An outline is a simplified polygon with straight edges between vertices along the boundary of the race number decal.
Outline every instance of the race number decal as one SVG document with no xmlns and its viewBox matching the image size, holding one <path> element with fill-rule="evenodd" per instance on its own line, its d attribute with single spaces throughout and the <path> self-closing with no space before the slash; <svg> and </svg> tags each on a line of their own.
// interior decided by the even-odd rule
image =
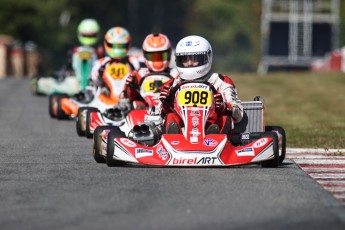
<svg viewBox="0 0 345 230">
<path fill-rule="evenodd" d="M 107 67 L 107 73 L 113 78 L 117 80 L 121 80 L 124 76 L 126 76 L 129 71 L 128 66 L 122 63 L 113 63 Z"/>
<path fill-rule="evenodd" d="M 92 58 L 92 54 L 88 52 L 80 52 L 79 54 L 79 58 L 83 60 L 86 59 L 91 59 Z"/>
<path fill-rule="evenodd" d="M 210 106 L 212 102 L 211 94 L 209 91 L 201 89 L 189 89 L 187 90 L 183 90 L 179 92 L 178 97 L 178 104 L 181 106 Z"/>
<path fill-rule="evenodd" d="M 143 82 L 143 91 L 149 93 L 153 93 L 160 92 L 160 90 L 162 86 L 167 80 L 160 80 L 148 79 Z"/>
</svg>

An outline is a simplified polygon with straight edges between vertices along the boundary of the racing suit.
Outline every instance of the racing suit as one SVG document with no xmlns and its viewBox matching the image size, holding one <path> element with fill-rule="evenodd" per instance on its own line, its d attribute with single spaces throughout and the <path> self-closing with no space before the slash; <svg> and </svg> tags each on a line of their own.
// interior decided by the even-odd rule
<svg viewBox="0 0 345 230">
<path fill-rule="evenodd" d="M 107 56 L 98 60 L 97 60 L 92 69 L 91 76 L 92 82 L 94 86 L 102 88 L 100 98 L 102 101 L 111 103 L 115 101 L 117 102 L 123 89 L 123 85 L 125 84 L 126 79 L 130 74 L 134 70 L 138 70 L 140 66 L 138 60 L 131 56 L 121 59 L 114 59 Z"/>
<path fill-rule="evenodd" d="M 132 101 L 135 109 L 142 108 L 147 108 L 148 105 L 139 91 L 140 87 L 142 84 L 145 78 L 149 76 L 160 75 L 164 75 L 170 78 L 177 78 L 178 74 L 177 70 L 175 69 L 168 68 L 161 72 L 155 72 L 151 71 L 147 68 L 141 68 L 137 71 L 132 72 L 130 77 L 127 78 L 128 80 L 126 85 L 129 85 L 125 89 L 127 93 L 128 98 Z M 154 91 L 159 93 L 161 88 L 159 88 L 154 90 L 159 90 L 159 91 Z M 159 100 L 158 96 L 157 98 L 153 98 L 157 101 L 159 101 Z M 153 103 L 157 105 L 159 103 Z"/>
<path fill-rule="evenodd" d="M 228 119 L 231 117 L 235 124 L 240 122 L 243 117 L 243 107 L 238 97 L 237 92 L 235 85 L 231 79 L 225 75 L 217 73 L 210 73 L 205 76 L 197 80 L 206 81 L 212 84 L 217 91 L 217 93 L 221 94 L 224 104 L 224 108 L 220 111 L 215 112 L 211 114 L 206 123 L 206 129 L 212 124 L 216 124 L 220 127 L 220 132 L 229 134 L 233 129 L 231 119 Z M 167 125 L 172 122 L 176 122 L 181 129 L 182 123 L 183 125 L 181 118 L 177 114 L 172 111 L 173 105 L 174 96 L 170 93 L 166 101 L 166 105 L 162 104 L 155 109 L 155 114 L 162 113 L 162 116 L 165 116 L 165 126 L 163 126 L 163 131 L 164 133 L 164 128 L 167 129 Z M 171 88 L 178 84 L 179 81 L 184 81 L 180 78 L 176 78 L 178 79 L 173 79 L 165 83 L 162 89 L 167 86 Z M 162 96 L 162 90 L 161 93 Z"/>
</svg>

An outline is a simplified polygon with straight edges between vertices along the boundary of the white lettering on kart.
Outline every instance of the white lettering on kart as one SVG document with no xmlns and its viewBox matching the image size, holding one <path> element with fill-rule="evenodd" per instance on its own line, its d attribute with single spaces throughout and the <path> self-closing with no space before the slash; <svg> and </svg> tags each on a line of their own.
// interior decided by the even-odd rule
<svg viewBox="0 0 345 230">
<path fill-rule="evenodd" d="M 219 163 L 219 161 L 218 157 L 202 157 L 198 159 L 198 157 L 190 158 L 185 158 L 179 157 L 181 158 L 174 158 L 172 162 L 173 165 L 212 165 L 216 163 Z"/>
<path fill-rule="evenodd" d="M 268 142 L 268 138 L 263 138 L 261 139 L 260 139 L 253 143 L 253 147 L 255 148 L 259 148 L 263 146 Z"/>
<path fill-rule="evenodd" d="M 136 143 L 128 139 L 124 138 L 120 138 L 121 143 L 129 147 L 136 147 Z"/>
</svg>

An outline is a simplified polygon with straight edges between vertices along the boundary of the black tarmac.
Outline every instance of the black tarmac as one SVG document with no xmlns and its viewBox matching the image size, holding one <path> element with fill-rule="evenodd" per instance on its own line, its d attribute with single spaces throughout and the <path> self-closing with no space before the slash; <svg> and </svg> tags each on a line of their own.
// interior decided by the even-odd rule
<svg viewBox="0 0 345 230">
<path fill-rule="evenodd" d="M 77 136 L 74 120 L 60 121 L 50 118 L 48 112 L 48 96 L 31 96 L 28 79 L 20 80 L 9 78 L 0 81 L 0 229 L 33 229 L 37 230 L 42 229 L 155 229 L 266 229 L 321 229 L 345 229 L 345 207 L 292 162 L 287 159 L 282 167 L 274 169 L 266 169 L 256 165 L 252 166 L 221 168 L 168 168 L 132 166 L 110 168 L 103 164 L 97 164 L 92 157 L 92 140 Z"/>
</svg>

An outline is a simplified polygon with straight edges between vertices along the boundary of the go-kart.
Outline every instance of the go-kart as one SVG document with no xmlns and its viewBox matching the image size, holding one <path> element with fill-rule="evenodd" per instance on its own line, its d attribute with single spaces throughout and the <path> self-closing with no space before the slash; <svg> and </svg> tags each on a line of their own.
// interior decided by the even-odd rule
<svg viewBox="0 0 345 230">
<path fill-rule="evenodd" d="M 144 116 L 148 114 L 148 111 L 159 103 L 159 98 L 160 90 L 163 84 L 170 79 L 170 76 L 159 74 L 150 74 L 142 79 L 138 90 L 145 103 L 141 101 L 134 101 L 133 104 L 129 101 L 121 103 L 122 105 L 111 108 L 106 110 L 102 113 L 99 109 L 91 107 L 80 107 L 78 111 L 76 122 L 76 128 L 78 136 L 85 136 L 92 139 L 95 128 L 99 126 L 105 126 L 109 125 L 121 127 L 119 128 L 126 133 L 137 123 L 132 121 L 144 121 Z M 134 113 L 136 117 L 132 117 L 132 115 L 126 120 L 127 113 L 134 108 L 142 111 Z M 122 106 L 123 104 L 128 106 Z"/>
<path fill-rule="evenodd" d="M 94 134 L 94 138 L 93 155 L 96 162 L 101 163 L 105 163 L 109 166 L 118 166 L 129 163 L 164 166 L 229 166 L 259 163 L 264 167 L 277 167 L 286 155 L 282 156 L 283 150 L 279 151 L 279 141 L 277 132 L 269 131 L 263 131 L 263 116 L 257 118 L 259 125 L 250 119 L 253 114 L 246 115 L 247 123 L 250 127 L 245 127 L 242 133 L 231 135 L 224 133 L 206 133 L 205 127 L 207 119 L 215 109 L 213 95 L 215 91 L 214 87 L 204 82 L 195 82 L 184 82 L 172 89 L 175 102 L 173 108 L 183 121 L 184 126 L 179 134 L 172 134 L 166 133 L 162 134 L 160 125 L 148 119 L 134 126 L 127 136 L 119 127 L 109 126 L 100 126 L 95 129 Z M 258 100 L 249 103 L 257 107 L 262 106 L 258 114 L 263 114 L 263 103 Z M 257 131 L 249 132 L 249 129 L 257 129 L 262 131 Z"/>
<path fill-rule="evenodd" d="M 90 86 L 84 91 L 82 91 L 77 94 L 70 97 L 65 94 L 54 94 L 50 95 L 49 100 L 49 113 L 52 118 L 63 119 L 76 118 L 78 111 L 79 107 L 91 107 L 96 108 L 102 112 L 119 104 L 119 98 L 125 83 L 126 78 L 130 73 L 129 67 L 125 64 L 111 61 L 105 64 L 100 68 L 106 68 L 101 71 L 101 73 L 107 75 L 108 84 L 100 86 L 96 89 Z"/>
<path fill-rule="evenodd" d="M 31 93 L 38 95 L 50 95 L 56 93 L 65 94 L 71 96 L 85 89 L 88 84 L 91 74 L 92 65 L 95 61 L 97 57 L 95 50 L 91 47 L 85 46 L 80 46 L 75 48 L 72 57 L 72 62 L 65 65 L 58 71 L 54 72 L 51 76 L 43 77 L 43 76 L 31 78 Z"/>
</svg>

